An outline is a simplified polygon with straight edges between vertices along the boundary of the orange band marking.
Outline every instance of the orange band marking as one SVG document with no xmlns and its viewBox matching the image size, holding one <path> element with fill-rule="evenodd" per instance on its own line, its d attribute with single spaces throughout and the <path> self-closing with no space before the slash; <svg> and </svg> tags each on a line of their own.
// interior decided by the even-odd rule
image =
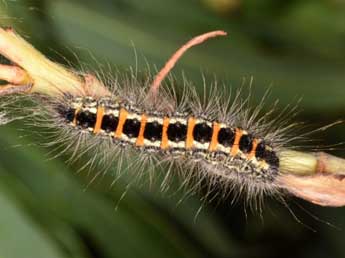
<svg viewBox="0 0 345 258">
<path fill-rule="evenodd" d="M 122 135 L 124 123 L 125 123 L 127 119 L 128 113 L 125 109 L 121 108 L 119 112 L 119 120 L 118 125 L 115 132 L 115 138 L 120 138 Z"/>
<path fill-rule="evenodd" d="M 253 143 L 252 149 L 248 155 L 248 157 L 247 155 L 248 159 L 253 159 L 251 158 L 255 157 L 256 149 L 258 144 L 258 140 L 257 139 L 253 139 L 252 145 Z"/>
<path fill-rule="evenodd" d="M 76 126 L 77 124 L 77 115 L 81 109 L 79 108 L 75 110 L 73 121 L 73 125 Z"/>
<path fill-rule="evenodd" d="M 161 145 L 161 149 L 165 149 L 169 147 L 168 138 L 167 132 L 170 120 L 170 118 L 166 117 L 164 117 L 163 121 L 162 136 Z"/>
<path fill-rule="evenodd" d="M 211 140 L 209 147 L 209 151 L 213 151 L 217 149 L 218 141 L 218 134 L 221 128 L 220 129 L 220 124 L 216 122 L 214 122 L 213 125 L 213 132 Z"/>
<path fill-rule="evenodd" d="M 236 128 L 235 134 L 235 138 L 232 148 L 231 146 L 230 154 L 231 156 L 235 156 L 237 154 L 239 150 L 239 146 L 240 138 L 242 137 L 243 133 L 244 132 L 240 129 Z"/>
<path fill-rule="evenodd" d="M 136 146 L 140 146 L 144 145 L 144 132 L 147 121 L 147 116 L 144 114 L 142 114 L 141 118 L 141 122 L 140 127 L 139 134 L 136 141 Z"/>
<path fill-rule="evenodd" d="M 98 134 L 100 132 L 101 128 L 102 120 L 104 115 L 104 111 L 105 111 L 104 107 L 100 106 L 98 106 L 97 110 L 96 121 L 95 125 L 94 130 L 93 129 L 94 134 Z"/>
<path fill-rule="evenodd" d="M 187 129 L 186 144 L 185 143 L 186 149 L 189 149 L 193 147 L 194 138 L 193 135 L 193 130 L 195 126 L 196 120 L 196 119 L 191 117 L 191 118 L 188 119 L 187 125 Z"/>
</svg>

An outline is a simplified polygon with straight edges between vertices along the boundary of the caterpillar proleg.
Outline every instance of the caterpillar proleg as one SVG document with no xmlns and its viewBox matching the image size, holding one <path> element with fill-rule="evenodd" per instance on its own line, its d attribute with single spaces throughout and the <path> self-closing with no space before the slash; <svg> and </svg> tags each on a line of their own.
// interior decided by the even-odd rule
<svg viewBox="0 0 345 258">
<path fill-rule="evenodd" d="M 107 85 L 92 75 L 69 70 L 62 66 L 47 59 L 11 29 L 0 29 L 0 53 L 14 63 L 14 65 L 0 65 L 0 79 L 5 80 L 8 84 L 0 88 L 0 95 L 12 95 L 20 93 L 37 103 L 37 123 L 44 127 L 55 127 L 62 137 L 56 141 L 65 145 L 67 150 L 82 147 L 82 151 L 71 151 L 72 158 L 86 152 L 94 153 L 97 159 L 107 160 L 107 164 L 116 157 L 126 155 L 129 160 L 134 159 L 131 155 L 138 155 L 141 162 L 138 167 L 147 162 L 154 165 L 166 163 L 169 167 L 174 164 L 181 168 L 181 173 L 190 177 L 205 178 L 211 183 L 221 185 L 237 194 L 245 194 L 248 200 L 265 194 L 282 196 L 286 194 L 292 194 L 317 204 L 327 206 L 345 206 L 345 186 L 343 178 L 345 174 L 345 160 L 323 153 L 306 153 L 289 149 L 289 143 L 300 136 L 293 137 L 289 134 L 296 124 L 287 118 L 292 115 L 291 110 L 285 109 L 274 118 L 271 114 L 261 115 L 261 107 L 247 108 L 248 99 L 237 92 L 233 98 L 222 98 L 215 87 L 211 87 L 208 99 L 202 101 L 191 86 L 185 85 L 183 97 L 177 98 L 174 89 L 161 87 L 163 80 L 183 53 L 191 47 L 213 37 L 227 35 L 222 31 L 215 31 L 197 36 L 181 47 L 169 60 L 153 81 L 140 82 L 133 77 L 112 81 Z M 112 150 L 105 154 L 104 149 Z M 92 165 L 96 158 L 90 160 Z"/>
</svg>

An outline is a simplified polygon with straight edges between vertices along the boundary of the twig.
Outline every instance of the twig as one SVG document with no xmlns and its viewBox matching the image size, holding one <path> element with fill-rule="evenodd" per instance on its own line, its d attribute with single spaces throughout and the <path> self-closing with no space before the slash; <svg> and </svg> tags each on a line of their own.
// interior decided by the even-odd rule
<svg viewBox="0 0 345 258">
<path fill-rule="evenodd" d="M 284 174 L 291 174 L 303 176 L 309 175 L 326 174 L 341 175 L 345 176 L 345 160 L 323 152 L 316 152 L 308 153 L 288 150 L 284 150 L 279 154 L 280 160 L 280 172 Z"/>
<path fill-rule="evenodd" d="M 281 174 L 277 179 L 279 185 L 292 194 L 316 204 L 324 206 L 332 206 L 337 207 L 345 205 L 345 160 L 323 152 L 306 153 L 288 150 L 285 150 L 280 153 L 280 166 L 279 170 Z"/>
<path fill-rule="evenodd" d="M 7 81 L 9 84 L 0 88 L 0 95 L 17 93 L 36 92 L 54 96 L 58 96 L 66 92 L 73 94 L 86 94 L 91 90 L 103 94 L 110 94 L 104 85 L 95 78 L 93 79 L 92 84 L 85 83 L 84 75 L 79 75 L 67 69 L 61 65 L 53 62 L 47 58 L 21 37 L 15 33 L 13 29 L 9 28 L 6 29 L 0 28 L 0 53 L 15 64 L 11 66 L 2 65 L 0 68 L 0 79 Z"/>
<path fill-rule="evenodd" d="M 193 38 L 185 44 L 174 53 L 155 77 L 150 89 L 149 95 L 154 98 L 157 96 L 158 90 L 161 84 L 161 83 L 167 75 L 172 69 L 176 63 L 187 50 L 192 47 L 196 45 L 200 44 L 209 39 L 215 37 L 222 36 L 226 36 L 227 34 L 226 32 L 219 30 L 217 30 L 200 35 Z"/>
</svg>

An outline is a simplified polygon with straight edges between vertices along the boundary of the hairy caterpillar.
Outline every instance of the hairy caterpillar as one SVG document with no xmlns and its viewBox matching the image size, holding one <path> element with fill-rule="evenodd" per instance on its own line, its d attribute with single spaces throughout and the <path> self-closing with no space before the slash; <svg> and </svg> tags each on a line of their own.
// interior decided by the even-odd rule
<svg viewBox="0 0 345 258">
<path fill-rule="evenodd" d="M 142 171 L 146 162 L 152 166 L 166 162 L 168 164 L 176 163 L 182 168 L 181 173 L 190 177 L 207 178 L 211 183 L 224 185 L 238 194 L 245 193 L 249 200 L 253 197 L 260 197 L 265 193 L 271 194 L 289 192 L 320 205 L 341 206 L 345 204 L 345 190 L 343 181 L 345 161 L 323 153 L 304 153 L 284 149 L 292 137 L 286 133 L 296 125 L 285 118 L 292 114 L 285 110 L 274 119 L 266 115 L 260 117 L 261 106 L 251 109 L 246 107 L 246 99 L 242 99 L 240 94 L 222 103 L 215 89 L 211 89 L 212 100 L 201 101 L 193 89 L 186 87 L 184 94 L 178 103 L 173 89 L 160 89 L 161 83 L 177 61 L 187 49 L 212 37 L 226 35 L 223 31 L 210 32 L 194 38 L 177 51 L 158 74 L 152 84 L 148 80 L 144 85 L 132 77 L 126 80 L 111 82 L 111 87 L 105 85 L 95 77 L 89 74 L 78 74 L 48 60 L 11 30 L 0 30 L 0 50 L 3 55 L 14 62 L 17 66 L 1 65 L 0 70 L 0 77 L 10 83 L 1 88 L 0 95 L 11 95 L 18 92 L 39 93 L 37 99 L 34 94 L 27 95 L 38 102 L 38 117 L 43 116 L 42 126 L 63 129 L 59 142 L 63 142 L 68 150 L 74 146 L 74 157 L 90 151 L 97 155 L 89 161 L 88 165 L 93 165 L 97 159 L 106 160 L 105 165 L 118 156 L 127 156 L 131 163 L 132 155 L 139 155 L 137 167 Z M 29 55 L 30 59 L 22 58 Z"/>
</svg>

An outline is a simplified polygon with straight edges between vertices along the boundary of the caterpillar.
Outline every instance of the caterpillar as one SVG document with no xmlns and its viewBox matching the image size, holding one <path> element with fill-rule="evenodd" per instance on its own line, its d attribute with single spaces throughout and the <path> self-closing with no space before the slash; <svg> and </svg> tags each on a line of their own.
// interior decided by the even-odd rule
<svg viewBox="0 0 345 258">
<path fill-rule="evenodd" d="M 93 135 L 111 141 L 114 146 L 119 145 L 123 148 L 130 147 L 147 155 L 158 155 L 160 160 L 172 161 L 176 160 L 194 164 L 200 167 L 206 167 L 216 175 L 221 175 L 226 178 L 240 182 L 254 193 L 265 186 L 271 186 L 278 172 L 279 160 L 273 148 L 262 139 L 257 138 L 244 129 L 232 127 L 229 123 L 222 123 L 213 121 L 209 118 L 190 114 L 185 112 L 175 112 L 170 114 L 151 110 L 144 111 L 134 104 L 126 102 L 118 102 L 110 97 L 96 99 L 86 96 L 71 99 L 68 105 L 58 105 L 58 114 L 64 123 L 80 132 Z"/>
<path fill-rule="evenodd" d="M 97 100 L 91 97 L 72 99 L 69 107 L 61 106 L 59 112 L 68 124 L 81 130 L 112 139 L 125 145 L 129 144 L 149 152 L 161 152 L 168 155 L 185 156 L 189 154 L 195 158 L 200 158 L 211 164 L 221 164 L 231 170 L 235 168 L 244 172 L 247 168 L 249 176 L 272 179 L 277 172 L 279 165 L 279 160 L 273 149 L 262 140 L 254 137 L 245 130 L 231 127 L 225 124 L 191 116 L 186 114 L 178 113 L 168 115 L 156 111 L 144 113 L 137 107 L 115 101 L 110 98 L 102 98 Z M 237 159 L 239 164 L 234 166 Z"/>
<path fill-rule="evenodd" d="M 240 93 L 236 94 L 234 99 L 228 99 L 222 103 L 215 87 L 210 89 L 211 100 L 202 101 L 193 88 L 185 85 L 183 96 L 178 101 L 174 89 L 165 89 L 160 85 L 167 75 L 186 50 L 210 38 L 227 35 L 222 31 L 214 31 L 195 37 L 180 48 L 169 60 L 153 81 L 140 82 L 133 78 L 110 82 L 111 87 L 107 86 L 93 75 L 71 71 L 47 59 L 11 29 L 0 29 L 0 53 L 13 62 L 14 66 L 0 65 L 0 78 L 8 82 L 0 91 L 0 95 L 12 95 L 21 93 L 38 103 L 37 116 L 45 119 L 35 121 L 41 126 L 57 128 L 62 136 L 58 142 L 65 144 L 67 150 L 75 148 L 72 157 L 88 152 L 96 154 L 89 162 L 92 166 L 96 159 L 106 160 L 107 168 L 109 161 L 119 156 L 127 155 L 129 162 L 134 162 L 133 154 L 138 156 L 140 171 L 144 170 L 144 162 L 149 161 L 152 166 L 164 163 L 171 164 L 175 163 L 181 168 L 182 174 L 189 174 L 190 177 L 205 178 L 212 184 L 220 184 L 238 194 L 245 193 L 248 200 L 268 194 L 280 196 L 285 193 L 292 194 L 317 204 L 327 206 L 345 206 L 345 189 L 343 179 L 345 172 L 345 160 L 323 153 L 305 153 L 286 148 L 289 142 L 299 137 L 290 137 L 289 132 L 297 125 L 287 118 L 293 114 L 294 110 L 285 109 L 274 119 L 268 114 L 260 117 L 261 105 L 253 109 L 245 107 L 249 99 L 243 99 Z"/>
</svg>

